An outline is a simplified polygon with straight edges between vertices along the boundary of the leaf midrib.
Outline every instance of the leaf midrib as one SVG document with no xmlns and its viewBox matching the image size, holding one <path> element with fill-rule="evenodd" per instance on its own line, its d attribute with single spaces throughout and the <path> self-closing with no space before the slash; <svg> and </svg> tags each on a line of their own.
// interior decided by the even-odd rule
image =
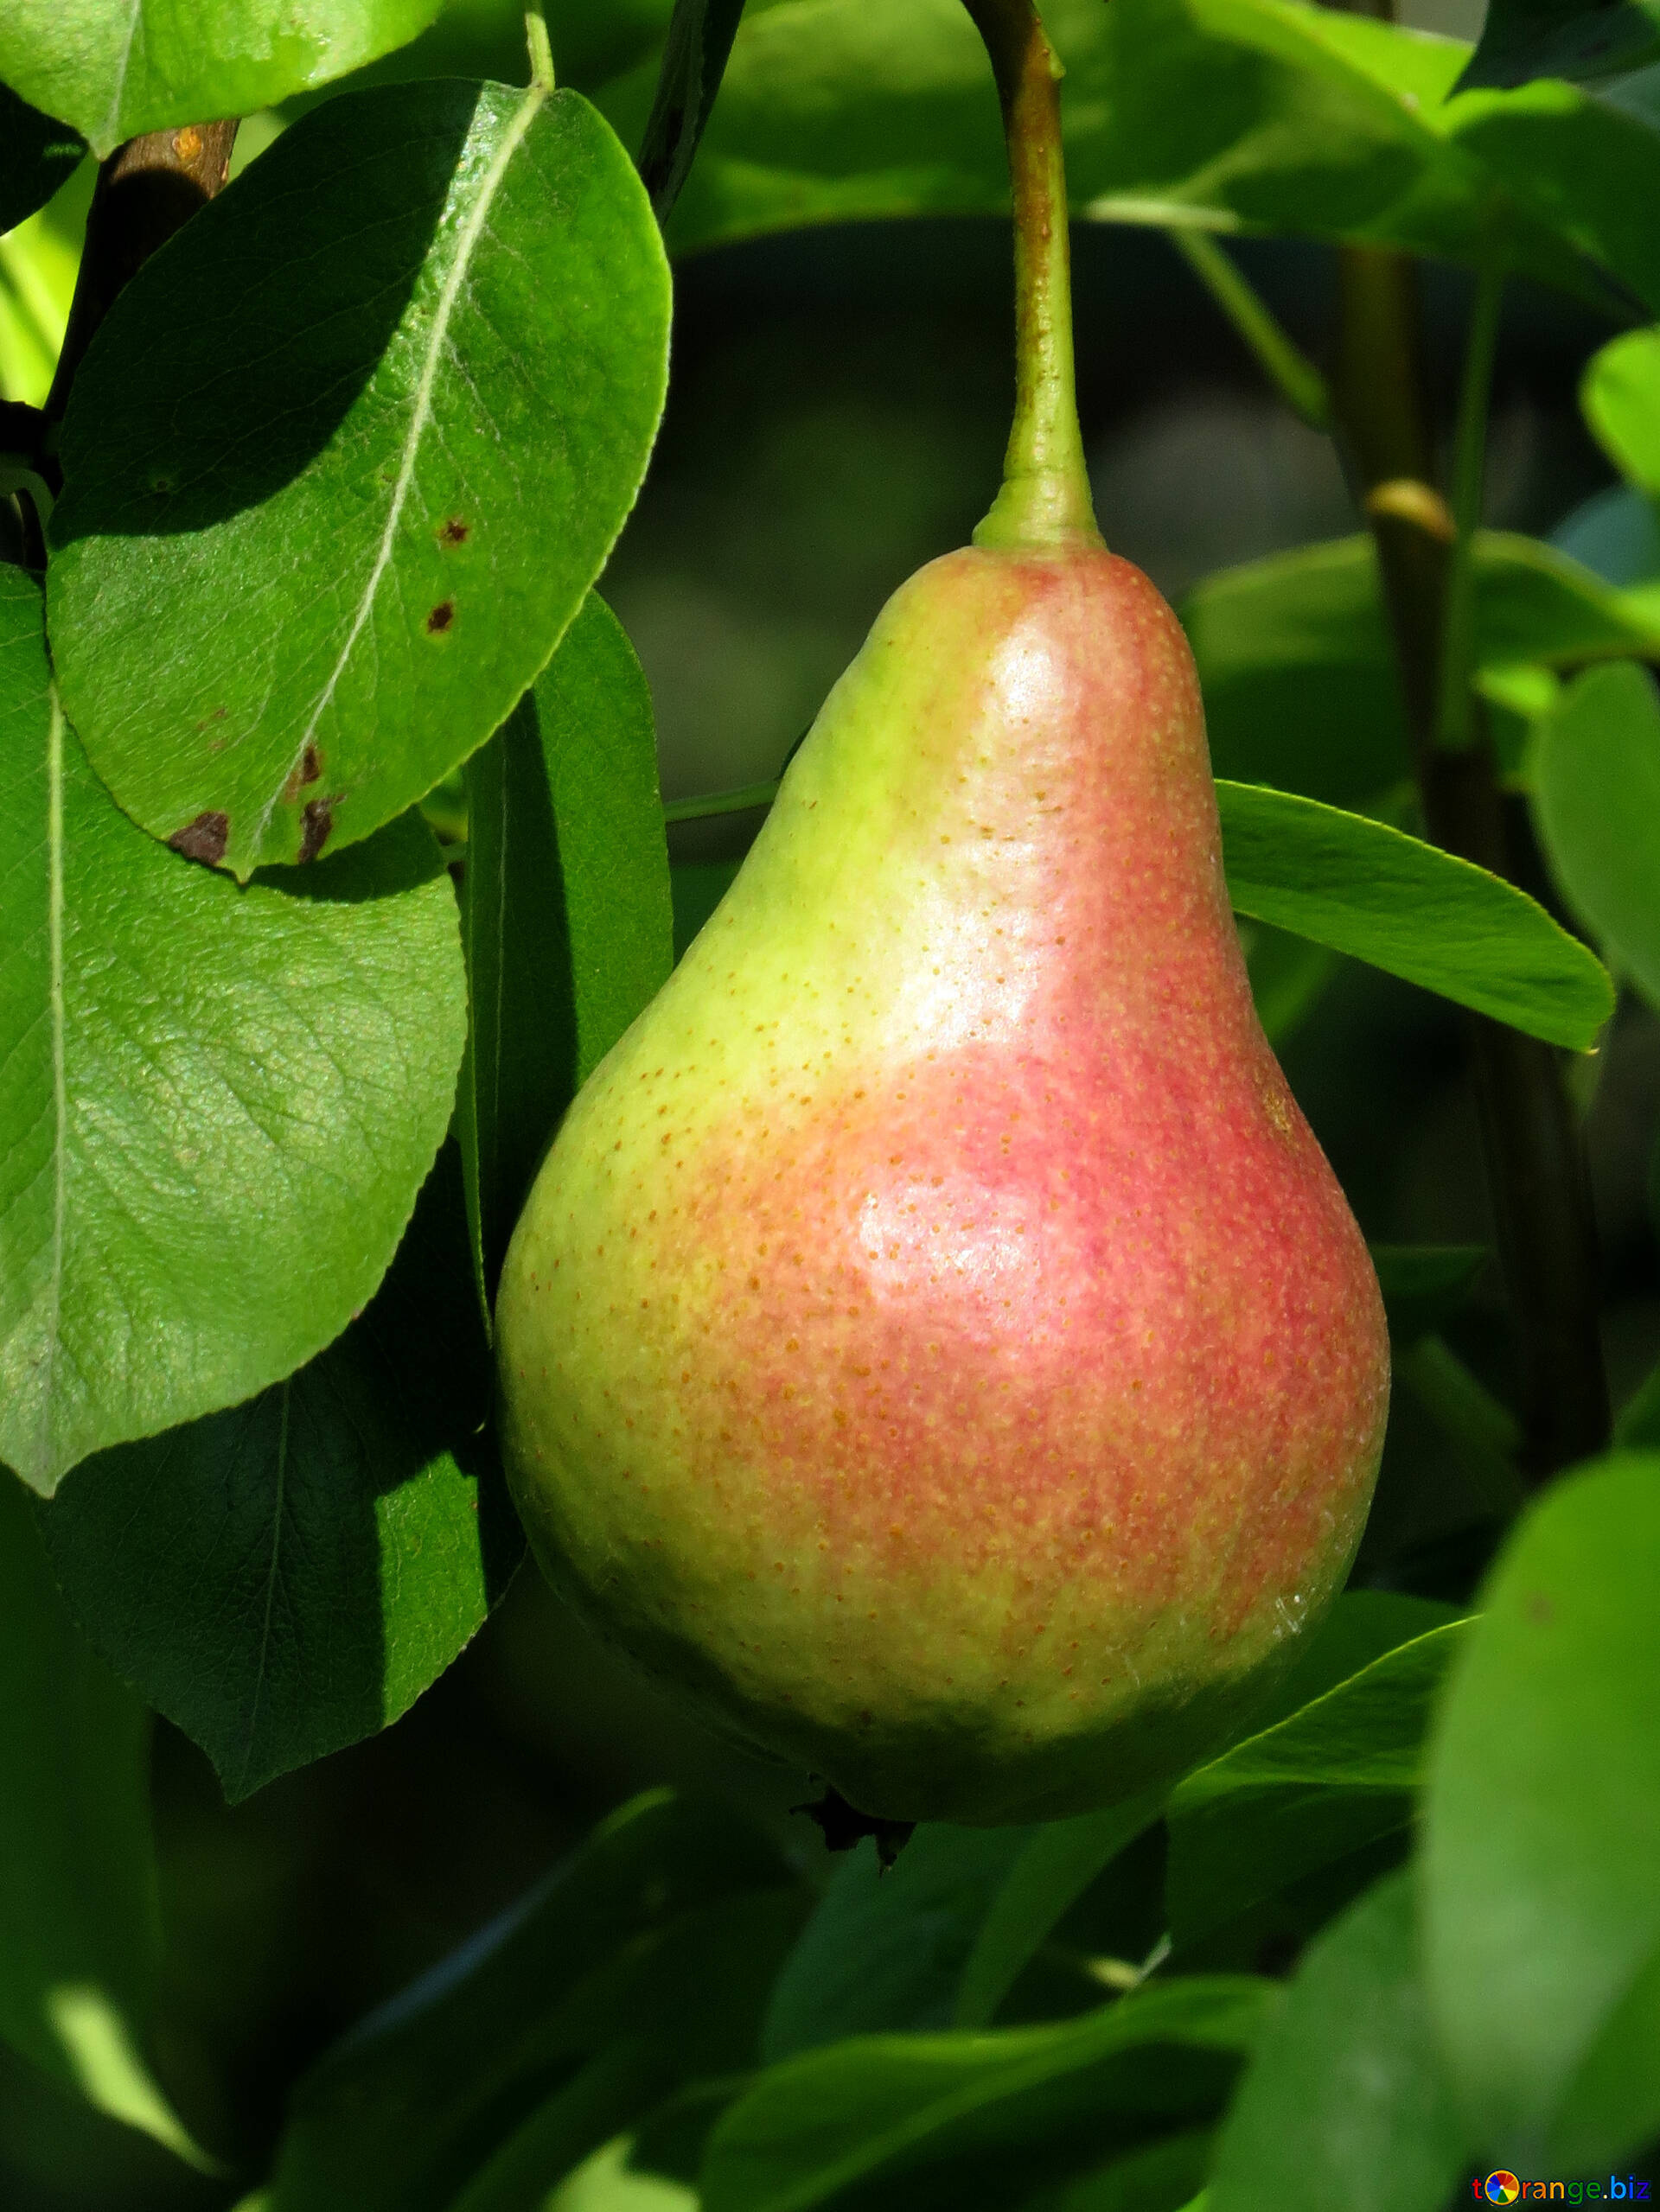
<svg viewBox="0 0 1660 2212">
<path fill-rule="evenodd" d="M 509 165 L 552 88 L 533 84 L 527 88 L 485 174 L 456 241 L 454 257 L 439 294 L 383 532 L 346 640 L 303 731 L 257 822 L 252 841 L 253 860 L 266 857 L 260 851 L 279 800 L 299 770 L 370 616 L 382 579 L 391 562 L 397 531 L 412 481 L 418 452 L 431 419 L 439 362 L 461 288 L 471 267 L 478 241 Z"/>
<path fill-rule="evenodd" d="M 67 1211 L 67 1124 L 66 1020 L 64 980 L 64 717 L 54 684 L 49 692 L 48 754 L 48 1004 L 50 1012 L 54 1125 L 51 1257 L 44 1329 L 44 1355 L 35 1472 L 45 1477 L 54 1471 L 54 1400 L 59 1361 Z"/>
</svg>

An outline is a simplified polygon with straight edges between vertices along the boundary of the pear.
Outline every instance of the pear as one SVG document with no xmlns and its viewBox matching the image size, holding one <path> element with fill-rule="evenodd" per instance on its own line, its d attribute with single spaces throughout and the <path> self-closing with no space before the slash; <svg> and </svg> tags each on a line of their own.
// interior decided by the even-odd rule
<svg viewBox="0 0 1660 2212">
<path fill-rule="evenodd" d="M 896 592 L 823 708 L 729 893 L 674 974 L 576 1100 L 535 1183 L 508 1253 L 497 1309 L 502 1434 L 514 1492 L 543 1570 L 589 1623 L 725 1731 L 816 1772 L 870 1816 L 986 1824 L 1068 1816 L 1175 1775 L 1242 1727 L 1344 1580 L 1370 1503 L 1388 1403 L 1388 1335 L 1367 1247 L 1257 1023 L 1221 869 L 1218 822 L 1192 656 L 1170 607 L 1095 531 L 1072 398 L 1063 223 L 1031 216 L 1063 205 L 1048 48 L 1025 30 L 993 48 L 1015 156 L 1020 392 L 1004 490 L 973 545 L 933 562 Z M 1036 25 L 1025 0 L 983 0 L 975 17 Z"/>
</svg>

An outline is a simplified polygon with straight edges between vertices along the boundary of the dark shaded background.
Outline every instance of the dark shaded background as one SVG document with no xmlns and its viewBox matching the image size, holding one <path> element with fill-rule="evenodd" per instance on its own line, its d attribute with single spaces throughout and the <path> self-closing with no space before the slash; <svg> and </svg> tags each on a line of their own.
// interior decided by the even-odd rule
<svg viewBox="0 0 1660 2212">
<path fill-rule="evenodd" d="M 639 649 L 655 694 L 666 794 L 722 789 L 773 775 L 889 591 L 922 561 L 964 540 L 996 487 L 1011 388 L 1008 233 L 995 223 L 937 223 L 830 230 L 724 252 L 680 269 L 670 410 L 646 489 L 603 585 Z M 592 1820 L 639 1788 L 667 1778 L 726 1792 L 755 1807 L 809 1864 L 823 1859 L 812 1830 L 790 1815 L 802 1778 L 747 1762 L 699 1734 L 591 1646 L 528 1571 L 469 1654 L 394 1729 L 226 1810 L 205 1760 L 176 1732 L 157 1726 L 154 1769 L 169 1959 L 158 2056 L 164 2081 L 196 2132 L 258 2171 L 294 2075 L 327 2040 L 528 1886 Z M 1081 406 L 1104 531 L 1172 595 L 1212 568 L 1358 526 L 1332 447 L 1280 409 L 1172 248 L 1157 234 L 1089 229 L 1075 239 Z M 1488 1222 L 1459 1018 L 1408 987 L 1347 964 L 1285 1055 L 1291 1080 L 1371 1238 L 1402 1241 L 1486 1240 Z M 1606 1272 L 1607 1346 L 1618 1400 L 1660 1348 L 1660 1265 L 1648 1187 L 1660 1099 L 1660 1021 L 1627 1004 L 1600 1059 L 1581 1066 Z M 1543 533 L 1610 479 L 1574 405 L 1579 367 L 1604 332 L 1562 302 L 1525 294 L 1509 306 L 1496 397 L 1490 520 Z M 0 2204 L 9 2212 L 121 2212 L 227 2205 L 237 2192 L 194 2180 L 148 2142 L 82 2110 L 0 2051 Z M 1484 1551 L 1457 1457 L 1402 1393 L 1362 1576 L 1401 1586 L 1462 1595 Z M 1333 258 L 1323 249 L 1243 245 L 1239 258 L 1298 337 L 1318 355 L 1331 328 Z M 1501 1396 L 1512 1387 L 1502 1297 L 1490 1271 L 1450 1338 Z M 1466 287 L 1433 270 L 1423 286 L 1438 411 L 1447 420 Z M 753 818 L 677 832 L 681 857 L 714 858 L 740 845 Z"/>
</svg>

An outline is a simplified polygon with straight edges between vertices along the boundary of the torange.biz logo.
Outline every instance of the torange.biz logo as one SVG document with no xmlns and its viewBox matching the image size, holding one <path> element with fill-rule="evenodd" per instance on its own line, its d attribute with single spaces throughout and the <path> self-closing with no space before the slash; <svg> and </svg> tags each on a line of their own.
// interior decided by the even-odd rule
<svg viewBox="0 0 1660 2212">
<path fill-rule="evenodd" d="M 1585 2181 L 1523 2179 L 1507 2170 L 1497 2170 L 1484 2178 L 1472 2180 L 1472 2194 L 1478 2200 L 1502 2205 L 1545 2201 L 1576 2205 L 1616 2202 L 1639 2203 L 1650 2202 L 1650 2182 L 1633 2176 Z"/>
</svg>

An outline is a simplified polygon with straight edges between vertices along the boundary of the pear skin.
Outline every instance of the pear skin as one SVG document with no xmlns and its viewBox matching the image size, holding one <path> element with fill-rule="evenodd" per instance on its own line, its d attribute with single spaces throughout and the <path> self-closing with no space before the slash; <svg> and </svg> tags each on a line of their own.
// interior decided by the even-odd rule
<svg viewBox="0 0 1660 2212">
<path fill-rule="evenodd" d="M 1345 1578 L 1382 1451 L 1389 1361 L 1382 1303 L 1363 1240 L 1257 1023 L 1221 870 L 1218 823 L 1192 658 L 1172 610 L 1138 569 L 1104 551 L 974 548 L 935 560 L 897 592 L 818 717 L 734 885 L 671 979 L 578 1096 L 542 1169 L 508 1251 L 497 1309 L 504 1443 L 514 1492 L 544 1571 L 590 1624 L 725 1731 L 815 1771 L 870 1815 L 989 1824 L 1072 1815 L 1182 1771 L 1239 1729 Z"/>
</svg>

